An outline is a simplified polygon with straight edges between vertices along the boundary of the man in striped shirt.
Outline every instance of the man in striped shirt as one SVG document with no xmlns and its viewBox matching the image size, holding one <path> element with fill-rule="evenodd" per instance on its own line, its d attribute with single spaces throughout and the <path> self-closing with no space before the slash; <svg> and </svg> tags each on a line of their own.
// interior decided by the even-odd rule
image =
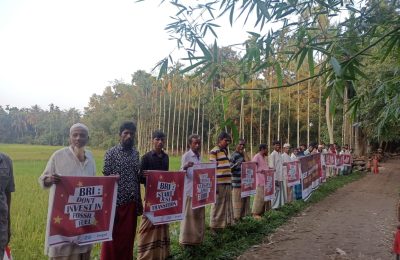
<svg viewBox="0 0 400 260">
<path fill-rule="evenodd" d="M 236 149 L 231 155 L 230 160 L 231 164 L 232 180 L 232 197 L 234 217 L 235 222 L 246 216 L 250 214 L 250 196 L 241 199 L 241 167 L 243 162 L 247 161 L 245 157 L 245 139 L 239 139 L 239 143 L 236 147 Z"/>
<path fill-rule="evenodd" d="M 217 192 L 216 199 L 216 203 L 212 205 L 211 210 L 210 227 L 215 231 L 218 229 L 222 229 L 229 225 L 233 224 L 233 215 L 232 198 L 231 191 L 232 193 L 231 179 L 232 177 L 230 163 L 229 161 L 227 148 L 231 141 L 231 136 L 225 132 L 219 133 L 217 145 L 210 151 L 209 156 L 209 160 L 216 163 Z"/>
</svg>

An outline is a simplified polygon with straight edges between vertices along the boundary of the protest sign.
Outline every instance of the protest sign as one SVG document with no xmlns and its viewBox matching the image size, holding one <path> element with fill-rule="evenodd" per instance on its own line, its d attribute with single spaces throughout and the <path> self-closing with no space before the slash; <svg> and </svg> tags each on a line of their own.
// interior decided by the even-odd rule
<svg viewBox="0 0 400 260">
<path fill-rule="evenodd" d="M 215 174 L 216 164 L 214 163 L 201 163 L 193 166 L 193 186 L 192 207 L 193 209 L 205 206 L 209 204 L 215 203 L 216 197 L 216 172 Z"/>
<path fill-rule="evenodd" d="M 276 170 L 271 168 L 265 171 L 265 176 L 264 195 L 264 201 L 274 200 L 275 196 L 275 179 L 274 177 L 275 171 Z"/>
<path fill-rule="evenodd" d="M 298 167 L 299 162 L 297 161 L 291 161 L 293 162 L 288 162 L 284 163 L 284 166 L 286 166 L 287 174 L 287 186 L 290 187 L 300 183 L 300 176 L 299 165 Z"/>
<path fill-rule="evenodd" d="M 343 154 L 341 155 L 342 157 L 343 166 L 352 166 L 352 158 L 351 154 Z"/>
<path fill-rule="evenodd" d="M 146 171 L 146 185 L 145 200 L 144 215 L 151 221 L 153 225 L 163 224 L 183 220 L 184 184 L 185 172 L 181 171 L 171 172 L 173 171 L 157 171 Z"/>
<path fill-rule="evenodd" d="M 114 220 L 118 183 L 117 185 L 118 176 L 94 177 L 68 176 L 61 176 L 61 180 L 59 184 L 52 186 L 54 196 L 52 204 L 49 209 L 49 222 L 47 234 L 47 241 L 48 245 L 54 245 L 72 242 L 81 245 L 104 241 L 112 240 L 112 232 Z"/>
<path fill-rule="evenodd" d="M 319 185 L 319 181 L 316 180 L 321 177 L 320 176 L 317 156 L 319 156 L 319 154 L 314 154 L 316 155 L 309 155 L 301 157 L 299 157 L 300 166 L 301 170 L 302 195 L 303 200 L 307 200 L 310 196 L 313 190 L 314 189 Z M 320 165 L 320 161 L 319 159 L 319 163 Z"/>
<path fill-rule="evenodd" d="M 257 166 L 256 162 L 243 162 L 241 166 L 241 198 L 247 197 L 251 195 L 255 195 L 256 193 L 256 174 Z"/>
</svg>

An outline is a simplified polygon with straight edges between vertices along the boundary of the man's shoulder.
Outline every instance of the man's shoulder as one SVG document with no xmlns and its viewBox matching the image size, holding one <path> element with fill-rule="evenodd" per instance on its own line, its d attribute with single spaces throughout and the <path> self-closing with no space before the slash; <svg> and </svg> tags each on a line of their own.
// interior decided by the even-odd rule
<svg viewBox="0 0 400 260">
<path fill-rule="evenodd" d="M 108 154 L 116 152 L 118 149 L 118 145 L 114 146 L 110 148 L 107 150 L 106 149 L 106 154 Z"/>
<path fill-rule="evenodd" d="M 69 147 L 65 147 L 63 148 L 62 148 L 58 150 L 56 150 L 53 154 L 54 158 L 56 156 L 65 155 L 67 153 L 71 152 Z"/>
<path fill-rule="evenodd" d="M 220 151 L 220 148 L 217 146 L 213 147 L 210 151 L 210 153 L 216 153 Z"/>
<path fill-rule="evenodd" d="M 0 152 L 0 162 L 3 161 L 11 162 L 12 160 L 11 159 L 7 154 Z"/>
</svg>

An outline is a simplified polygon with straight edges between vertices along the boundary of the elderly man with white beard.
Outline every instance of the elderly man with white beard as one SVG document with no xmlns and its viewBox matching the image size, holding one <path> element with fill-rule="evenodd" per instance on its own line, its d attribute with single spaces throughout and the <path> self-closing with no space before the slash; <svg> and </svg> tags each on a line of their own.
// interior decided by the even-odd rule
<svg viewBox="0 0 400 260">
<path fill-rule="evenodd" d="M 44 188 L 50 188 L 51 186 L 59 184 L 61 180 L 60 176 L 95 176 L 96 171 L 95 164 L 92 153 L 84 148 L 89 141 L 89 132 L 87 126 L 81 123 L 78 123 L 71 126 L 69 138 L 70 146 L 61 149 L 57 151 L 51 156 L 43 173 L 39 178 L 40 185 Z M 47 241 L 45 241 L 45 254 L 48 255 L 51 260 L 90 260 L 91 245 L 84 245 L 80 246 L 73 243 L 67 243 L 49 246 Z M 53 203 L 54 193 L 55 189 L 50 189 L 49 200 L 49 208 Z M 50 215 L 48 215 L 47 221 L 47 225 L 49 228 L 50 220 Z"/>
</svg>

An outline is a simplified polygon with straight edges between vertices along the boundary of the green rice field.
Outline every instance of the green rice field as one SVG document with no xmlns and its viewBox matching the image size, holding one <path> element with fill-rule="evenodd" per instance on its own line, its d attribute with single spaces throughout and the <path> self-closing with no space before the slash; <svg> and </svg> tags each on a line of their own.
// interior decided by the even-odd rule
<svg viewBox="0 0 400 260">
<path fill-rule="evenodd" d="M 48 191 L 41 188 L 38 182 L 38 178 L 42 173 L 51 154 L 62 147 L 33 145 L 0 144 L 0 151 L 9 155 L 13 161 L 16 192 L 12 194 L 11 211 L 12 230 L 11 247 L 13 258 L 16 260 L 21 260 L 48 259 L 44 254 L 44 244 L 48 203 Z M 101 175 L 103 163 L 104 150 L 90 149 L 93 153 L 95 157 L 97 169 L 97 174 Z M 179 234 L 178 223 L 171 224 L 171 240 L 176 241 Z M 180 158 L 176 157 L 170 157 L 170 169 L 175 170 L 179 168 Z M 92 253 L 92 259 L 99 259 L 99 245 L 96 245 Z"/>
</svg>

